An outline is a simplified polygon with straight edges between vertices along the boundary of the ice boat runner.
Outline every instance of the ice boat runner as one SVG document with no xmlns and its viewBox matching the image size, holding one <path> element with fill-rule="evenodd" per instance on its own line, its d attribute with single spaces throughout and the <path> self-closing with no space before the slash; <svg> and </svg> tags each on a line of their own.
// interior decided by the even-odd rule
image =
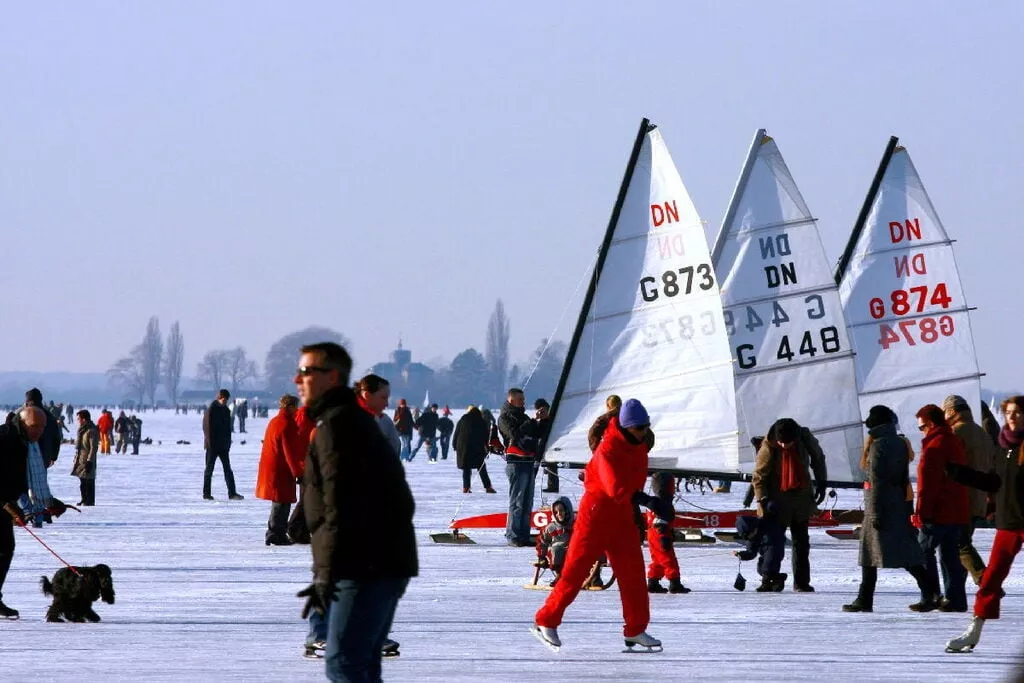
<svg viewBox="0 0 1024 683">
<path fill-rule="evenodd" d="M 949 393 L 963 396 L 972 407 L 980 404 L 980 374 L 974 348 L 967 305 L 955 261 L 953 245 L 905 148 L 891 137 L 835 274 L 853 344 L 858 388 L 862 414 L 872 405 L 883 404 L 894 410 L 912 442 L 919 448 L 921 435 L 913 427 L 917 410 L 928 403 L 939 404 Z"/>
<path fill-rule="evenodd" d="M 752 437 L 764 436 L 777 418 L 791 417 L 814 433 L 826 456 L 829 479 L 835 485 L 857 486 L 864 480 L 858 464 L 864 441 L 852 353 L 837 286 L 812 215 L 794 181 L 774 139 L 762 129 L 756 132 L 712 251 L 712 260 L 721 282 L 725 324 L 735 362 L 736 397 L 740 430 L 740 463 L 752 466 L 755 451 L 747 445 Z"/>
</svg>

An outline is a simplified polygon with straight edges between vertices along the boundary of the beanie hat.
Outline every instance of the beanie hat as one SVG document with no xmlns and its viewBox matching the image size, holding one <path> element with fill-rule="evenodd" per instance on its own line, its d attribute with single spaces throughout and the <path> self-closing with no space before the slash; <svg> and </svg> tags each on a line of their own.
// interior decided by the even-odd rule
<svg viewBox="0 0 1024 683">
<path fill-rule="evenodd" d="M 41 392 L 38 388 L 32 388 L 27 391 L 25 396 L 27 405 L 33 405 L 38 407 L 42 407 L 43 400 Z"/>
<path fill-rule="evenodd" d="M 534 403 L 534 409 L 538 410 L 542 408 L 549 409 L 550 407 L 549 403 L 543 398 L 538 398 Z"/>
<path fill-rule="evenodd" d="M 876 405 L 870 408 L 868 416 L 864 423 L 867 428 L 870 429 L 887 424 L 895 424 L 896 420 L 896 416 L 891 409 L 883 405 Z"/>
<path fill-rule="evenodd" d="M 619 412 L 619 422 L 621 427 L 626 428 L 643 426 L 651 424 L 647 411 L 639 400 L 635 399 L 628 399 L 622 406 Z"/>
<path fill-rule="evenodd" d="M 955 412 L 961 412 L 970 409 L 969 405 L 963 397 L 958 395 L 950 395 L 945 398 L 942 404 L 942 408 L 944 411 L 951 410 Z"/>
</svg>

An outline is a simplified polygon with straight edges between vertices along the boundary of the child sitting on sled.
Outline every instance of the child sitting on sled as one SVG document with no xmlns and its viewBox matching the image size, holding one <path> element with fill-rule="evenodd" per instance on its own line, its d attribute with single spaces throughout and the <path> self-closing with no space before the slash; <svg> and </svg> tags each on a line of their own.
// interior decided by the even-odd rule
<svg viewBox="0 0 1024 683">
<path fill-rule="evenodd" d="M 563 496 L 558 498 L 552 505 L 551 514 L 551 522 L 538 534 L 537 545 L 538 567 L 551 569 L 555 577 L 549 584 L 553 587 L 557 582 L 563 566 L 572 532 L 573 520 L 573 510 L 571 502 L 568 498 Z"/>
<path fill-rule="evenodd" d="M 658 501 L 647 515 L 647 540 L 651 556 L 651 561 L 647 573 L 649 593 L 688 593 L 692 591 L 681 583 L 679 566 L 674 550 L 673 524 L 675 516 L 674 504 L 675 486 L 675 479 L 672 474 L 665 472 L 656 472 L 651 478 L 653 497 Z M 669 582 L 667 589 L 660 584 L 660 578 L 667 578 Z"/>
<path fill-rule="evenodd" d="M 785 539 L 783 527 L 778 524 L 776 505 L 772 502 L 768 502 L 765 507 L 764 516 L 760 518 L 750 515 L 740 516 L 737 520 L 737 540 L 746 540 L 746 548 L 732 553 L 741 560 L 746 561 L 758 558 L 757 571 L 762 578 L 762 583 L 755 591 L 760 592 L 782 592 L 788 575 L 779 571 L 785 551 Z"/>
</svg>

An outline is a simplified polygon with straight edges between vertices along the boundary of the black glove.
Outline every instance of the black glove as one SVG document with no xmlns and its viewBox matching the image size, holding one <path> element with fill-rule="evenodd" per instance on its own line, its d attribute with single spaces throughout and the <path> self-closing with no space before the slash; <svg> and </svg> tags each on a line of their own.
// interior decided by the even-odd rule
<svg viewBox="0 0 1024 683">
<path fill-rule="evenodd" d="M 660 519 L 665 520 L 671 523 L 675 516 L 675 511 L 672 505 L 668 502 L 656 497 L 650 496 L 646 506 Z"/>
<path fill-rule="evenodd" d="M 816 505 L 821 505 L 824 501 L 826 497 L 827 491 L 827 487 L 825 482 L 816 482 L 815 501 Z"/>
<path fill-rule="evenodd" d="M 631 501 L 633 505 L 637 505 L 649 508 L 649 502 L 653 496 L 651 496 L 642 491 L 638 491 L 632 495 Z"/>
<path fill-rule="evenodd" d="M 318 579 L 297 594 L 297 597 L 303 597 L 307 598 L 301 613 L 301 618 L 306 619 L 312 611 L 326 616 L 328 607 L 333 597 L 333 587 L 331 583 L 323 580 Z"/>
<path fill-rule="evenodd" d="M 879 531 L 883 529 L 882 519 L 875 517 L 871 523 L 872 528 Z"/>
<path fill-rule="evenodd" d="M 661 537 L 661 545 L 662 549 L 666 552 L 671 552 L 673 547 L 673 537 L 671 529 L 667 530 Z"/>
</svg>

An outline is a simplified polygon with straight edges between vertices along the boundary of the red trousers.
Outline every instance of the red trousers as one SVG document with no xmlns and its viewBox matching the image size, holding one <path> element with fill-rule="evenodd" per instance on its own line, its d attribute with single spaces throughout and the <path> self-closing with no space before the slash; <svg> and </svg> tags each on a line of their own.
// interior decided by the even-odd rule
<svg viewBox="0 0 1024 683">
<path fill-rule="evenodd" d="M 649 597 L 644 576 L 644 560 L 637 527 L 634 523 L 631 505 L 616 505 L 607 499 L 594 503 L 588 501 L 589 494 L 584 494 L 565 562 L 558 581 L 534 619 L 537 625 L 554 628 L 560 625 L 565 611 L 577 596 L 594 563 L 605 554 L 618 582 L 624 621 L 623 635 L 627 637 L 635 636 L 645 631 L 650 619 Z"/>
<path fill-rule="evenodd" d="M 680 568 L 673 548 L 669 544 L 669 551 L 664 549 L 664 538 L 671 540 L 673 536 L 671 528 L 666 524 L 651 524 L 647 531 L 647 542 L 652 558 L 647 573 L 647 578 L 659 580 L 663 578 L 670 580 L 678 580 L 680 576 Z"/>
<path fill-rule="evenodd" d="M 983 573 L 975 601 L 974 610 L 974 616 L 986 619 L 998 619 L 1001 595 L 1001 586 L 1008 575 L 1014 559 L 1024 544 L 1024 530 L 1011 530 L 997 529 L 993 543 L 987 568 Z"/>
</svg>

